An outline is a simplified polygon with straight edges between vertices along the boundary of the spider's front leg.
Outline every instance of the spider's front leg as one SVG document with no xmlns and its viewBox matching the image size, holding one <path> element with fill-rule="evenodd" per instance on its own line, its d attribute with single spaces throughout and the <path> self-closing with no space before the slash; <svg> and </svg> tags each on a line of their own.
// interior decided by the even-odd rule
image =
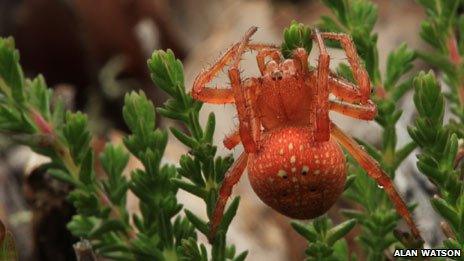
<svg viewBox="0 0 464 261">
<path fill-rule="evenodd" d="M 232 61 L 240 59 L 245 50 L 250 50 L 262 52 L 262 54 L 257 57 L 260 70 L 264 70 L 264 60 L 265 56 L 270 55 L 275 59 L 279 59 L 275 52 L 279 49 L 275 46 L 270 44 L 256 43 L 251 43 L 247 40 L 246 44 L 242 46 L 242 50 L 238 50 L 241 48 L 242 42 L 238 42 L 228 49 L 220 59 L 209 68 L 201 72 L 196 78 L 194 82 L 191 94 L 194 98 L 203 102 L 215 104 L 221 104 L 234 103 L 234 94 L 232 89 L 227 86 L 221 86 L 209 87 L 207 86 L 218 74 L 225 67 Z M 256 31 L 257 27 L 252 27 L 245 33 L 245 38 L 249 39 Z"/>
<path fill-rule="evenodd" d="M 329 109 L 354 118 L 364 120 L 373 120 L 377 113 L 377 108 L 375 104 L 370 100 L 367 101 L 366 104 L 354 104 L 343 101 L 337 100 L 329 100 Z"/>
<path fill-rule="evenodd" d="M 357 98 L 363 104 L 367 102 L 370 96 L 371 86 L 368 73 L 361 63 L 357 53 L 356 48 L 352 39 L 349 35 L 341 33 L 324 32 L 320 34 L 323 38 L 332 40 L 339 41 L 346 54 L 349 63 L 352 68 L 353 75 L 359 88 L 355 88 L 356 92 L 350 92 L 349 92 L 350 86 L 351 88 L 350 84 L 343 84 L 339 85 L 339 89 L 344 90 L 342 89 L 348 90 L 348 92 L 352 95 L 356 93 Z"/>
<path fill-rule="evenodd" d="M 401 215 L 408 225 L 416 238 L 422 240 L 420 233 L 406 205 L 396 190 L 392 181 L 385 172 L 383 172 L 378 163 L 357 144 L 357 142 L 348 136 L 333 123 L 331 125 L 331 135 L 353 156 L 363 169 L 365 169 L 368 175 L 376 181 L 386 191 L 388 196 L 395 206 L 397 212 Z"/>
<path fill-rule="evenodd" d="M 329 140 L 330 134 L 330 122 L 328 113 L 329 109 L 328 103 L 329 95 L 328 83 L 330 70 L 329 68 L 330 58 L 320 32 L 315 28 L 314 33 L 316 42 L 318 46 L 320 52 L 319 56 L 317 72 L 316 105 L 316 130 L 315 137 L 316 141 L 325 141 Z"/>
<path fill-rule="evenodd" d="M 361 63 L 354 44 L 350 36 L 346 34 L 326 32 L 320 33 L 320 37 L 333 40 L 339 41 L 344 49 L 350 65 L 352 67 L 353 75 L 358 86 L 345 80 L 336 77 L 331 75 L 328 78 L 329 91 L 341 100 L 333 100 L 329 102 L 329 107 L 330 109 L 354 118 L 366 120 L 371 120 L 375 118 L 377 110 L 375 104 L 370 100 L 371 86 L 368 74 L 365 68 Z M 316 34 L 314 39 L 318 40 L 318 35 Z"/>
<path fill-rule="evenodd" d="M 246 34 L 237 50 L 237 56 L 228 72 L 238 114 L 239 122 L 238 134 L 234 133 L 230 138 L 225 140 L 225 143 L 228 148 L 233 148 L 241 141 L 245 150 L 226 174 L 221 186 L 218 199 L 211 219 L 209 239 L 212 242 L 220 224 L 224 213 L 225 206 L 234 186 L 240 179 L 247 165 L 248 153 L 254 153 L 257 149 L 256 141 L 259 140 L 260 131 L 259 127 L 261 123 L 254 110 L 254 103 L 256 99 L 256 93 L 259 83 L 257 79 L 252 78 L 242 83 L 238 66 L 241 55 L 248 43 L 251 34 Z"/>
<path fill-rule="evenodd" d="M 247 165 L 248 153 L 243 152 L 226 173 L 219 192 L 218 199 L 216 203 L 214 211 L 211 219 L 209 235 L 208 236 L 208 240 L 212 243 L 216 234 L 223 217 L 225 207 L 228 200 L 231 195 L 232 190 L 235 185 L 240 179 Z"/>
<path fill-rule="evenodd" d="M 200 73 L 196 78 L 194 82 L 191 94 L 194 98 L 203 102 L 218 104 L 234 103 L 234 94 L 232 89 L 219 86 L 212 88 L 207 86 L 228 63 L 233 60 L 235 61 L 240 59 L 248 43 L 250 37 L 256 32 L 257 28 L 252 26 L 246 33 L 244 39 L 247 39 L 244 46 L 243 41 L 242 41 L 233 45 L 215 64 L 208 69 Z"/>
<path fill-rule="evenodd" d="M 239 116 L 240 125 L 238 130 L 235 131 L 224 139 L 224 144 L 228 149 L 232 149 L 241 142 L 244 144 L 245 150 L 226 174 L 219 192 L 219 197 L 214 210 L 210 227 L 210 234 L 208 238 L 212 242 L 220 224 L 222 219 L 226 203 L 231 195 L 233 187 L 238 182 L 246 167 L 248 154 L 247 151 L 252 153 L 257 147 L 256 141 L 257 143 L 260 138 L 260 127 L 261 123 L 254 111 L 254 103 L 256 99 L 256 90 L 259 86 L 256 79 L 249 79 L 244 83 L 245 88 L 244 92 L 245 106 L 247 107 L 248 111 L 246 118 Z M 237 109 L 242 108 L 241 103 L 237 103 Z M 247 140 L 251 140 L 253 145 L 249 144 Z M 244 124 L 248 128 L 243 128 Z M 243 136 L 242 132 L 246 132 Z M 241 98 L 236 100 L 241 101 Z"/>
<path fill-rule="evenodd" d="M 256 56 L 258 67 L 260 71 L 261 75 L 264 75 L 265 67 L 266 67 L 265 60 L 266 57 L 270 56 L 275 62 L 280 63 L 281 61 L 281 57 L 279 49 L 275 48 L 265 48 L 260 50 L 259 49 L 257 56 Z"/>
</svg>

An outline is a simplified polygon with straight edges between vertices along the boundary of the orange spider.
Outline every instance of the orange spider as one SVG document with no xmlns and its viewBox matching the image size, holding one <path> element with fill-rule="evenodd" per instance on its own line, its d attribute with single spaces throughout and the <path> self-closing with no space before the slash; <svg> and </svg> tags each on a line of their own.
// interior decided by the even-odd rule
<svg viewBox="0 0 464 261">
<path fill-rule="evenodd" d="M 243 40 L 234 45 L 209 69 L 200 73 L 194 83 L 191 94 L 194 98 L 203 102 L 217 104 L 235 103 L 238 113 L 239 129 L 224 139 L 225 148 L 232 149 L 241 142 L 244 147 L 244 151 L 228 171 L 219 192 L 219 197 L 211 220 L 210 240 L 214 237 L 222 218 L 225 206 L 234 185 L 238 182 L 247 165 L 249 180 L 255 192 L 264 203 L 286 216 L 299 219 L 309 219 L 322 215 L 331 207 L 343 191 L 346 178 L 346 161 L 340 145 L 344 147 L 379 185 L 384 188 L 399 213 L 406 221 L 414 235 L 420 239 L 420 234 L 407 208 L 387 174 L 381 170 L 378 163 L 329 119 L 329 109 L 355 118 L 365 120 L 373 120 L 376 114 L 376 106 L 370 99 L 371 87 L 369 78 L 365 69 L 360 63 L 354 44 L 348 35 L 314 30 L 311 38 L 316 42 L 320 52 L 317 69 L 310 70 L 308 66 L 308 54 L 305 49 L 299 48 L 294 51 L 293 58 L 284 60 L 279 49 L 275 45 L 251 43 L 250 38 L 256 31 L 257 27 L 252 27 L 246 33 Z M 337 77 L 330 73 L 329 65 L 330 57 L 325 47 L 323 39 L 339 41 L 344 49 L 358 86 Z M 256 58 L 262 76 L 241 79 L 238 66 L 243 53 L 248 50 L 258 51 Z M 233 61 L 228 71 L 231 88 L 211 88 L 206 85 L 231 61 Z M 329 92 L 340 99 L 329 99 Z"/>
</svg>

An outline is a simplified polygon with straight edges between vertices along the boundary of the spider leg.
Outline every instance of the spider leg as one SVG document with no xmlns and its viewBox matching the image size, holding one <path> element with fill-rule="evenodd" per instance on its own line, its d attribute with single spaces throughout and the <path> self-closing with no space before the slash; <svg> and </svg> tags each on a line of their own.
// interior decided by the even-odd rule
<svg viewBox="0 0 464 261">
<path fill-rule="evenodd" d="M 230 150 L 236 147 L 241 141 L 240 134 L 238 129 L 236 129 L 231 133 L 229 134 L 224 138 L 223 143 L 226 148 Z"/>
<path fill-rule="evenodd" d="M 219 192 L 219 196 L 211 219 L 210 230 L 208 238 L 210 242 L 212 242 L 221 222 L 224 212 L 225 207 L 228 200 L 231 195 L 234 185 L 238 183 L 247 165 L 248 156 L 244 151 L 226 173 Z"/>
<path fill-rule="evenodd" d="M 338 33 L 326 32 L 321 33 L 323 38 L 339 41 L 341 45 L 345 51 L 348 61 L 352 68 L 354 78 L 359 86 L 359 91 L 361 103 L 366 103 L 370 96 L 371 88 L 369 76 L 365 68 L 361 65 L 360 60 L 357 54 L 356 48 L 350 36 L 346 34 Z"/>
<path fill-rule="evenodd" d="M 329 97 L 328 82 L 330 70 L 329 69 L 330 57 L 323 41 L 321 33 L 315 28 L 314 33 L 316 42 L 318 46 L 320 52 L 319 56 L 317 72 L 316 97 L 316 124 L 315 141 L 325 141 L 329 140 L 330 136 L 329 123 L 330 122 L 328 113 L 329 109 L 328 102 Z"/>
<path fill-rule="evenodd" d="M 218 73 L 232 60 L 239 60 L 245 50 L 246 46 L 249 42 L 249 38 L 256 32 L 257 28 L 252 26 L 246 33 L 244 40 L 246 39 L 246 42 L 242 41 L 233 45 L 213 66 L 206 70 L 200 73 L 196 78 L 193 85 L 192 92 L 192 96 L 196 99 L 205 102 L 216 104 L 234 103 L 234 95 L 233 91 L 229 88 L 225 88 L 216 86 L 216 88 L 207 87 L 207 84 L 211 82 Z"/>
<path fill-rule="evenodd" d="M 277 48 L 265 48 L 260 50 L 259 50 L 257 55 L 256 58 L 259 70 L 260 70 L 262 76 L 263 74 L 264 76 L 265 66 L 266 68 L 265 62 L 265 58 L 269 56 L 275 61 L 278 63 L 282 62 L 281 61 L 281 57 L 280 52 Z"/>
<path fill-rule="evenodd" d="M 247 45 L 252 34 L 256 31 L 257 27 L 252 27 L 245 35 L 237 50 L 237 54 L 233 63 L 228 71 L 228 73 L 233 93 L 238 115 L 239 121 L 239 131 L 241 140 L 245 150 L 248 153 L 252 153 L 256 152 L 257 148 L 256 144 L 253 138 L 253 121 L 252 117 L 253 111 L 246 96 L 248 87 L 251 87 L 257 84 L 257 80 L 253 80 L 251 79 L 248 81 L 246 86 L 242 83 L 238 67 L 240 60 L 241 54 L 244 52 Z"/>
<path fill-rule="evenodd" d="M 218 61 L 209 68 L 201 72 L 195 79 L 191 93 L 194 98 L 203 102 L 215 104 L 221 104 L 234 103 L 234 97 L 232 89 L 225 86 L 208 87 L 207 84 L 211 82 L 224 67 L 231 61 L 242 55 L 244 51 L 238 52 L 241 42 L 238 42 L 228 49 Z M 277 46 L 271 44 L 257 43 L 247 43 L 243 49 L 258 51 L 269 49 L 270 50 L 278 50 Z M 247 33 L 248 39 L 256 31 L 253 26 Z"/>
<path fill-rule="evenodd" d="M 342 101 L 343 100 L 329 100 L 329 109 L 357 119 L 366 120 L 373 120 L 377 113 L 377 109 L 375 104 L 369 99 L 366 104 L 354 104 Z"/>
<path fill-rule="evenodd" d="M 358 87 L 354 84 L 343 79 L 331 75 L 330 77 L 329 75 L 329 91 L 337 97 L 345 101 L 355 103 L 365 103 L 368 101 L 363 96 L 360 91 Z"/>
<path fill-rule="evenodd" d="M 366 171 L 368 175 L 376 181 L 386 192 L 390 199 L 393 203 L 398 213 L 401 215 L 408 225 L 416 238 L 421 239 L 420 233 L 406 205 L 396 190 L 392 181 L 385 172 L 382 171 L 378 163 L 357 144 L 357 142 L 348 136 L 333 123 L 331 124 L 331 135 L 347 150 Z"/>
<path fill-rule="evenodd" d="M 255 78 L 247 79 L 242 85 L 238 68 L 240 54 L 238 56 L 229 70 L 229 75 L 239 117 L 239 128 L 230 135 L 224 139 L 224 143 L 227 148 L 231 149 L 237 145 L 240 141 L 243 143 L 245 150 L 234 163 L 230 168 L 226 174 L 220 189 L 218 200 L 215 207 L 211 221 L 209 239 L 212 242 L 220 224 L 223 216 L 226 203 L 232 192 L 233 187 L 240 179 L 247 165 L 248 153 L 252 153 L 256 151 L 256 145 L 255 141 L 260 139 L 260 127 L 261 123 L 254 110 L 256 98 L 256 94 L 260 85 L 259 81 Z M 247 33 L 237 51 L 239 54 L 243 52 L 251 34 Z"/>
<path fill-rule="evenodd" d="M 303 75 L 307 75 L 309 73 L 308 60 L 308 55 L 307 51 L 303 48 L 297 48 L 293 53 L 293 58 L 300 63 L 300 67 L 301 72 Z"/>
<path fill-rule="evenodd" d="M 248 103 L 246 105 L 249 113 L 249 117 L 251 129 L 251 133 L 253 137 L 254 141 L 259 141 L 261 133 L 261 121 L 254 108 L 256 108 L 257 91 L 260 85 L 256 78 L 251 78 L 246 80 L 244 84 L 245 90 L 245 99 Z M 240 133 L 239 129 L 236 129 L 224 138 L 223 143 L 226 148 L 230 150 L 236 147 L 241 141 Z"/>
<path fill-rule="evenodd" d="M 375 118 L 377 111 L 376 105 L 370 100 L 370 95 L 371 87 L 369 77 L 367 72 L 361 64 L 351 37 L 345 34 L 333 33 L 321 33 L 322 37 L 333 40 L 339 41 L 344 49 L 349 62 L 353 70 L 353 73 L 356 81 L 359 85 L 359 87 L 349 82 L 331 75 L 329 78 L 329 90 L 337 97 L 341 100 L 331 100 L 329 103 L 329 109 L 357 119 L 370 120 Z"/>
<path fill-rule="evenodd" d="M 232 90 L 229 88 L 224 88 L 224 86 L 208 87 L 207 84 L 211 82 L 215 77 L 227 64 L 231 60 L 236 56 L 237 51 L 239 44 L 237 43 L 232 46 L 214 65 L 206 70 L 202 71 L 195 79 L 191 93 L 192 97 L 203 102 L 218 104 L 234 103 L 234 98 Z"/>
</svg>

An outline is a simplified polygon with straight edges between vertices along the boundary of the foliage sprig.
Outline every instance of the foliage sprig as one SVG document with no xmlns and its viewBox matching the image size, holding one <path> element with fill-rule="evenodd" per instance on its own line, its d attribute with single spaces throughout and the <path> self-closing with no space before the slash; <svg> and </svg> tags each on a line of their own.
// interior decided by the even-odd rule
<svg viewBox="0 0 464 261">
<path fill-rule="evenodd" d="M 228 169 L 233 163 L 232 156 L 221 157 L 216 155 L 217 148 L 212 144 L 215 125 L 215 117 L 212 112 L 209 116 L 206 124 L 203 128 L 199 121 L 199 114 L 202 107 L 202 103 L 193 99 L 185 90 L 182 63 L 176 59 L 171 50 L 165 51 L 155 51 L 148 63 L 154 83 L 172 97 L 163 106 L 157 109 L 159 113 L 165 117 L 177 120 L 185 127 L 186 131 L 171 127 L 171 132 L 176 138 L 190 149 L 188 154 L 183 155 L 180 159 L 178 172 L 182 178 L 174 179 L 173 183 L 182 189 L 200 198 L 205 202 L 208 221 L 204 220 L 188 210 L 185 211 L 186 216 L 196 229 L 206 236 L 209 235 L 211 219 L 218 196 L 220 186 Z M 231 222 L 236 213 L 239 203 L 239 198 L 235 197 L 225 212 L 217 234 L 213 240 L 211 255 L 212 260 L 244 260 L 248 252 L 246 251 L 236 255 L 234 246 L 227 246 L 226 241 L 226 233 Z M 203 244 L 198 245 L 194 240 L 184 241 L 184 247 L 191 260 L 207 260 L 205 248 Z"/>
<path fill-rule="evenodd" d="M 445 98 L 434 75 L 431 72 L 427 74 L 422 73 L 417 76 L 414 81 L 415 93 L 414 100 L 419 116 L 416 120 L 415 125 L 411 126 L 408 130 L 411 136 L 421 148 L 422 152 L 418 157 L 419 160 L 417 164 L 419 169 L 437 188 L 437 194 L 430 201 L 435 210 L 440 214 L 445 221 L 442 225 L 444 231 L 447 238 L 442 244 L 449 249 L 460 249 L 464 251 L 463 246 L 458 242 L 464 242 L 464 182 L 462 179 L 461 170 L 456 168 L 456 157 L 458 153 L 458 137 L 443 121 L 445 109 Z M 457 260 L 463 260 L 456 256 Z"/>
<path fill-rule="evenodd" d="M 11 38 L 5 39 L 1 38 L 0 43 L 0 132 L 10 135 L 16 142 L 30 146 L 35 151 L 50 158 L 50 163 L 45 167 L 50 175 L 73 186 L 68 198 L 76 208 L 77 212 L 68 225 L 68 229 L 77 237 L 84 238 L 91 242 L 95 252 L 100 256 L 117 260 L 175 260 L 183 257 L 181 243 L 186 239 L 196 239 L 196 233 L 188 220 L 177 215 L 183 207 L 177 203 L 176 196 L 177 189 L 169 180 L 178 176 L 175 166 L 160 164 L 167 142 L 167 133 L 155 128 L 155 108 L 142 92 L 126 94 L 123 116 L 132 134 L 123 139 L 126 150 L 121 146 L 108 144 L 100 155 L 96 155 L 91 145 L 92 136 L 88 130 L 88 123 L 86 115 L 80 112 L 73 113 L 65 110 L 62 101 L 53 101 L 53 92 L 47 86 L 43 77 L 39 76 L 32 80 L 24 78 L 19 61 L 19 55 Z M 129 179 L 123 174 L 129 159 L 128 151 L 142 162 L 144 169 L 134 170 Z M 127 197 L 129 190 L 138 197 L 140 204 L 140 213 L 131 216 L 126 206 Z M 94 161 L 99 161 L 103 170 L 98 178 Z"/>
<path fill-rule="evenodd" d="M 350 35 L 357 48 L 358 53 L 370 77 L 374 90 L 372 98 L 376 103 L 378 111 L 375 121 L 382 127 L 382 142 L 379 148 L 358 139 L 358 141 L 372 157 L 378 161 L 382 169 L 393 179 L 399 166 L 410 153 L 416 148 L 416 144 L 412 141 L 397 149 L 397 139 L 396 126 L 403 111 L 397 107 L 398 102 L 411 87 L 412 78 L 406 75 L 413 67 L 412 63 L 416 56 L 414 52 L 402 44 L 388 55 L 385 73 L 380 71 L 377 43 L 378 36 L 373 31 L 377 18 L 377 6 L 369 1 L 363 0 L 323 0 L 322 2 L 332 11 L 333 17 L 327 16 L 322 16 L 319 26 L 325 31 L 344 33 Z M 348 217 L 356 219 L 363 228 L 362 232 L 358 239 L 366 251 L 368 260 L 382 260 L 386 258 L 383 253 L 399 240 L 394 237 L 393 232 L 399 220 L 398 216 L 386 194 L 357 164 L 350 160 L 350 172 L 356 175 L 353 183 L 345 192 L 346 197 L 358 203 L 364 207 L 364 211 L 347 210 L 343 213 Z M 351 69 L 347 64 L 341 63 L 337 70 L 338 74 L 349 81 L 355 82 Z M 340 48 L 339 42 L 328 42 L 332 46 Z"/>
<path fill-rule="evenodd" d="M 330 219 L 325 216 L 323 216 L 313 220 L 310 224 L 305 224 L 298 222 L 292 222 L 292 226 L 296 231 L 298 233 L 306 239 L 309 243 L 308 247 L 305 252 L 308 257 L 307 260 L 311 261 L 316 260 L 351 260 L 347 242 L 343 238 L 346 234 L 352 230 L 356 224 L 356 219 L 351 219 L 347 220 L 335 226 L 334 227 Z"/>
</svg>

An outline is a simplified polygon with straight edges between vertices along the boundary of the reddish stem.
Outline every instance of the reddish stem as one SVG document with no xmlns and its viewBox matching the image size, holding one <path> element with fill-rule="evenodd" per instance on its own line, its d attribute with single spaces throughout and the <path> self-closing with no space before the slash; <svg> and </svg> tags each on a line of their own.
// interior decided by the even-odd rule
<svg viewBox="0 0 464 261">
<path fill-rule="evenodd" d="M 388 94 L 385 89 L 382 85 L 377 85 L 375 89 L 375 93 L 377 97 L 378 98 L 382 100 L 386 99 Z"/>
<path fill-rule="evenodd" d="M 457 168 L 460 162 L 464 157 L 464 148 L 460 148 L 458 151 L 454 161 L 454 168 Z"/>
<path fill-rule="evenodd" d="M 43 134 L 53 134 L 53 129 L 51 125 L 36 111 L 35 110 L 31 110 L 32 119 L 36 125 Z"/>
<path fill-rule="evenodd" d="M 457 42 L 456 38 L 454 34 L 451 34 L 449 38 L 448 37 L 447 45 L 449 53 L 449 58 L 452 63 L 456 66 L 460 65 L 461 61 L 461 56 L 460 56 Z M 464 87 L 462 83 L 458 88 L 458 93 L 459 99 L 461 106 L 464 106 Z"/>
<path fill-rule="evenodd" d="M 459 53 L 456 37 L 453 35 L 451 35 L 448 39 L 448 47 L 450 58 L 450 59 L 455 65 L 459 65 L 461 61 L 461 57 Z"/>
</svg>

